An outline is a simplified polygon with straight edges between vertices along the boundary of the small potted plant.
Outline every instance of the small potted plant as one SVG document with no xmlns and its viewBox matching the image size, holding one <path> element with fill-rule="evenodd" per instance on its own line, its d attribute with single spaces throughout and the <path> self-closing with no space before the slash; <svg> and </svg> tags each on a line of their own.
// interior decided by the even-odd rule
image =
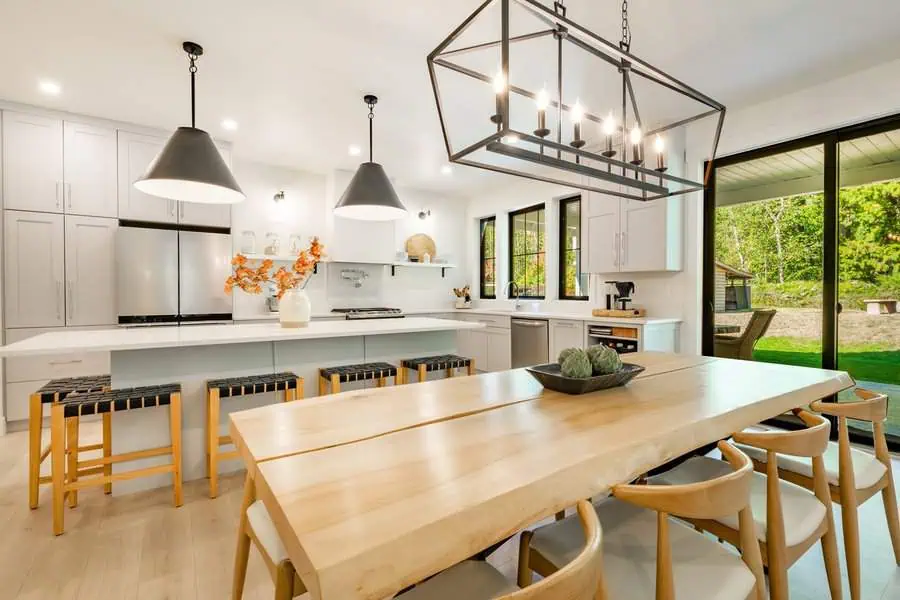
<svg viewBox="0 0 900 600">
<path fill-rule="evenodd" d="M 290 269 L 283 267 L 272 273 L 273 263 L 272 259 L 264 259 L 257 268 L 248 266 L 249 260 L 242 254 L 235 255 L 231 262 L 233 271 L 225 283 L 225 291 L 230 294 L 236 286 L 249 294 L 260 294 L 263 290 L 263 284 L 270 283 L 274 285 L 279 303 L 279 316 L 282 327 L 304 327 L 309 324 L 311 313 L 311 305 L 305 289 L 317 265 L 324 258 L 324 247 L 317 237 L 313 237 L 308 248 L 300 251 Z"/>
<path fill-rule="evenodd" d="M 470 290 L 470 286 L 467 285 L 462 288 L 454 288 L 453 291 L 457 299 L 455 306 L 458 309 L 466 309 L 471 308 L 472 302 Z"/>
</svg>

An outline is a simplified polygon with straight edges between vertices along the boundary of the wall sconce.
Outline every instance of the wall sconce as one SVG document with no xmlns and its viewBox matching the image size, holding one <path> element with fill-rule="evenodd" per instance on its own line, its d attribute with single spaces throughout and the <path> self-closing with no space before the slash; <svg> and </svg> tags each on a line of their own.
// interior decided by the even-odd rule
<svg viewBox="0 0 900 600">
<path fill-rule="evenodd" d="M 282 190 L 279 191 L 274 194 L 273 199 L 276 203 L 281 201 L 284 200 L 285 196 L 285 192 Z"/>
<path fill-rule="evenodd" d="M 431 216 L 431 212 L 430 209 L 427 209 L 419 211 L 418 216 L 420 220 L 424 220 Z"/>
</svg>

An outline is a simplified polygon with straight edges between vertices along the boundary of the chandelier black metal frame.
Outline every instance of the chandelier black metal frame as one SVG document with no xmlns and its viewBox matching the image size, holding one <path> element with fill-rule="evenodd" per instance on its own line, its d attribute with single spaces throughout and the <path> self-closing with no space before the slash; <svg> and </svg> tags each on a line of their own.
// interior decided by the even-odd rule
<svg viewBox="0 0 900 600">
<path fill-rule="evenodd" d="M 709 178 L 710 168 L 699 180 L 668 174 L 659 134 L 705 119 L 717 117 L 710 158 L 715 159 L 726 111 L 725 106 L 630 53 L 631 38 L 626 1 L 622 5 L 623 38 L 618 44 L 609 41 L 567 17 L 564 0 L 557 0 L 551 8 L 536 0 L 486 0 L 428 55 L 427 63 L 447 153 L 450 162 L 635 200 L 648 201 L 702 190 Z M 495 114 L 490 117 L 497 129 L 481 140 L 456 150 L 451 142 L 436 68 L 446 69 L 493 86 L 496 96 Z M 577 104 L 563 103 L 563 50 L 566 44 L 571 44 L 607 65 L 617 69 L 621 77 L 621 124 L 605 123 L 604 117 L 586 112 Z M 546 89 L 538 93 L 509 83 L 511 45 L 545 37 L 556 39 L 556 99 L 548 98 Z M 632 83 L 632 77 L 638 77 L 695 101 L 704 108 L 699 113 L 645 130 Z M 458 48 L 449 48 L 494 3 L 500 3 L 500 39 Z M 510 94 L 535 100 L 538 106 L 538 128 L 533 131 L 520 131 L 510 126 Z M 453 62 L 454 57 L 472 52 L 494 49 L 500 46 L 500 72 L 493 76 Z M 511 164 L 533 164 L 579 176 L 569 179 L 476 160 L 472 155 L 480 149 L 518 161 Z M 530 33 L 514 36 L 510 32 L 510 10 L 512 4 L 525 9 L 547 27 Z M 606 128 L 606 143 L 597 151 L 587 147 L 581 136 L 580 120 L 592 121 Z M 655 135 L 659 154 L 654 167 L 644 166 L 644 143 Z M 575 124 L 575 138 L 566 144 L 561 134 L 564 112 Z M 555 109 L 557 118 L 555 136 L 546 126 L 546 108 Z M 612 132 L 621 138 L 620 160 L 612 141 Z M 633 124 L 631 143 L 627 142 L 629 110 Z M 594 184 L 592 179 L 611 187 Z M 628 161 L 629 148 L 633 154 Z"/>
</svg>

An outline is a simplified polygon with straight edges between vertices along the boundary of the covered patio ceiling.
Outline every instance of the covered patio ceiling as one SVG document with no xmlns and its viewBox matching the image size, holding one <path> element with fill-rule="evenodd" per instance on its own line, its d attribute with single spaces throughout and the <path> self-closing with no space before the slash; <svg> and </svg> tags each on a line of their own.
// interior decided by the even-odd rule
<svg viewBox="0 0 900 600">
<path fill-rule="evenodd" d="M 824 154 L 823 146 L 813 146 L 758 159 L 721 168 L 716 171 L 716 204 L 720 206 L 819 192 L 823 190 Z M 900 178 L 900 131 L 891 131 L 842 142 L 839 147 L 840 182 L 842 187 L 848 187 Z"/>
</svg>

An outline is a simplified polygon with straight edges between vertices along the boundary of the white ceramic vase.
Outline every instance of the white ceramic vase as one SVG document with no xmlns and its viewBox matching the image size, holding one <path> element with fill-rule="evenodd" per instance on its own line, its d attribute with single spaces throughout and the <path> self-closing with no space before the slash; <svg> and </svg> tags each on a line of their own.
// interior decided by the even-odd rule
<svg viewBox="0 0 900 600">
<path fill-rule="evenodd" d="M 311 315 L 311 305 L 308 297 L 305 291 L 300 289 L 288 289 L 279 301 L 279 315 L 281 326 L 287 328 L 293 328 L 306 327 L 310 321 Z"/>
</svg>

